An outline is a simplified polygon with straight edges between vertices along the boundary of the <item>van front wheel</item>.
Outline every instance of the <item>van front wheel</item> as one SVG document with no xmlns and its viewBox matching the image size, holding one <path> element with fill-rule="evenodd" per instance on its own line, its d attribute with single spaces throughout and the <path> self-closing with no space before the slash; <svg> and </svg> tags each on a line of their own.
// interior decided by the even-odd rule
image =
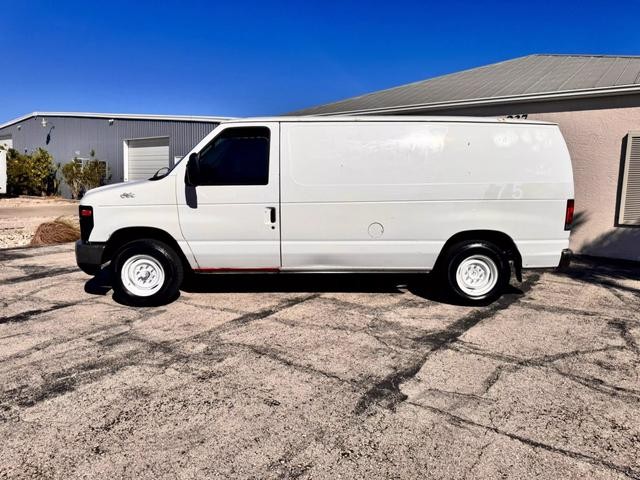
<svg viewBox="0 0 640 480">
<path fill-rule="evenodd" d="M 118 298 L 127 304 L 135 306 L 152 306 L 166 304 L 176 298 L 183 279 L 184 273 L 182 263 L 176 252 L 166 244 L 157 240 L 149 239 L 132 241 L 121 247 L 116 254 L 113 261 L 114 282 L 113 283 L 114 291 Z"/>
<path fill-rule="evenodd" d="M 496 245 L 487 241 L 464 241 L 453 246 L 448 250 L 445 265 L 446 282 L 456 297 L 466 303 L 485 303 L 493 301 L 501 295 L 510 279 L 510 266 L 507 258 Z"/>
</svg>

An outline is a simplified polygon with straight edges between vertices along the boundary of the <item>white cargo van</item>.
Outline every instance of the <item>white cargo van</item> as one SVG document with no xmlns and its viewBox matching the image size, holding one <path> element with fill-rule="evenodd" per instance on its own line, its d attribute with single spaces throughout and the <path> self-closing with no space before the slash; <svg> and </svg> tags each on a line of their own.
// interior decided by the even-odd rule
<svg viewBox="0 0 640 480">
<path fill-rule="evenodd" d="M 435 269 L 453 294 L 470 303 L 495 299 L 509 282 L 512 264 L 519 280 L 522 268 L 553 267 L 567 259 L 574 193 L 570 158 L 559 128 L 554 124 L 532 121 L 473 118 L 415 117 L 277 117 L 234 120 L 219 125 L 170 171 L 158 172 L 152 179 L 100 187 L 87 193 L 80 205 L 81 239 L 75 247 L 79 268 L 92 275 L 110 261 L 114 274 L 114 291 L 133 304 L 150 306 L 175 298 L 186 271 L 213 273 L 229 272 L 427 272 Z"/>
</svg>

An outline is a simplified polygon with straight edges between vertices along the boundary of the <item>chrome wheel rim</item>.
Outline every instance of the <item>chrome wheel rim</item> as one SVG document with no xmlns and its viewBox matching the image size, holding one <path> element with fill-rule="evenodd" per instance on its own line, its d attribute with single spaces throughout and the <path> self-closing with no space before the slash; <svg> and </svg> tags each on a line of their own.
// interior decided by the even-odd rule
<svg viewBox="0 0 640 480">
<path fill-rule="evenodd" d="M 485 295 L 491 291 L 496 285 L 498 281 L 498 268 L 495 262 L 490 258 L 484 255 L 472 255 L 461 262 L 458 267 L 456 273 L 456 281 L 460 289 L 467 295 L 471 297 L 480 297 Z"/>
<path fill-rule="evenodd" d="M 148 297 L 158 292 L 164 283 L 165 279 L 164 267 L 154 258 L 148 255 L 140 255 L 135 255 L 126 260 L 121 269 L 121 280 L 123 285 L 127 291 L 134 295 L 142 297 Z"/>
</svg>

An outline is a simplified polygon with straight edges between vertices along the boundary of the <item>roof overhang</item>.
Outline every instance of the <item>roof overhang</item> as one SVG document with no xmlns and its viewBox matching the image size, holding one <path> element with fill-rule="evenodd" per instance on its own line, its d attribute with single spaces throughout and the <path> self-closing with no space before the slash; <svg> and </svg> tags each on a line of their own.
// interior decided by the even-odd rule
<svg viewBox="0 0 640 480">
<path fill-rule="evenodd" d="M 406 113 L 457 108 L 461 107 L 484 106 L 516 103 L 543 102 L 558 100 L 589 98 L 636 94 L 640 94 L 640 84 L 573 90 L 569 90 L 558 92 L 548 92 L 527 94 L 523 95 L 468 99 L 420 104 L 354 110 L 320 113 L 309 113 L 308 115 L 326 116 L 345 115 Z"/>
<path fill-rule="evenodd" d="M 128 114 L 106 113 L 70 112 L 33 112 L 12 120 L 0 125 L 0 129 L 11 126 L 29 119 L 39 117 L 58 117 L 81 118 L 125 119 L 128 120 L 149 120 L 191 122 L 220 123 L 231 119 L 232 117 L 193 116 L 181 115 L 165 115 L 143 114 Z"/>
</svg>

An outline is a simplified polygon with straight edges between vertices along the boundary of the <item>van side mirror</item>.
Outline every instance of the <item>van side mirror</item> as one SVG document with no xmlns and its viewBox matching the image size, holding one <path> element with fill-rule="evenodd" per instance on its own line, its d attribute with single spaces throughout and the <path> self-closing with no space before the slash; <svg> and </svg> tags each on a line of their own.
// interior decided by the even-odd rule
<svg viewBox="0 0 640 480">
<path fill-rule="evenodd" d="M 188 186 L 196 186 L 199 175 L 199 157 L 197 153 L 192 153 L 189 157 L 187 162 L 185 174 L 185 184 Z"/>
</svg>

